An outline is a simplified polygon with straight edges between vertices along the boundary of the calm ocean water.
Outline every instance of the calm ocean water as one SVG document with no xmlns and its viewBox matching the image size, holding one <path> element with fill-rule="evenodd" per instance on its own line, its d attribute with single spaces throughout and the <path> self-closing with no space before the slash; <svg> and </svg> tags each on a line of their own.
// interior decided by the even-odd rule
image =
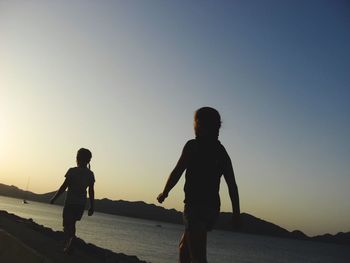
<svg viewBox="0 0 350 263">
<path fill-rule="evenodd" d="M 86 241 L 114 251 L 136 256 L 145 261 L 156 263 L 176 263 L 178 258 L 177 251 L 178 241 L 183 230 L 183 226 L 111 215 L 96 212 L 92 217 L 84 216 L 77 226 L 77 235 Z M 337 262 L 350 263 L 350 248 L 346 246 L 314 242 L 293 240 L 227 232 L 215 230 L 208 235 L 208 259 L 210 263 L 241 263 L 256 262 L 260 263 L 283 262 L 293 262 L 297 263 L 304 262 L 322 262 L 326 263 Z M 36 222 L 56 230 L 62 230 L 61 219 L 62 207 L 30 201 L 27 205 L 22 204 L 22 200 L 0 196 L 0 209 L 27 218 L 31 218 Z M 156 227 L 159 223 L 163 227 Z"/>
</svg>

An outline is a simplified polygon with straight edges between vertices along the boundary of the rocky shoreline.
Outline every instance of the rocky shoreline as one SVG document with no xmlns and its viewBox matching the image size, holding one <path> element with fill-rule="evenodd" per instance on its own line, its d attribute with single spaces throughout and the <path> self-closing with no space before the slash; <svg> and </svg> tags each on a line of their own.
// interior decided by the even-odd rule
<svg viewBox="0 0 350 263">
<path fill-rule="evenodd" d="M 0 210 L 0 228 L 8 233 L 27 246 L 43 256 L 53 262 L 63 262 L 67 263 L 74 262 L 95 263 L 99 262 L 112 263 L 146 263 L 145 261 L 141 261 L 135 256 L 129 256 L 122 253 L 116 253 L 110 250 L 102 248 L 86 242 L 79 238 L 76 241 L 76 249 L 72 255 L 65 255 L 62 251 L 63 246 L 62 242 L 63 238 L 63 231 L 54 231 L 51 229 L 36 223 L 31 219 L 26 219 L 10 213 Z M 0 261 L 3 262 L 1 259 L 1 252 L 0 255 Z M 26 262 L 24 258 L 22 262 Z"/>
</svg>

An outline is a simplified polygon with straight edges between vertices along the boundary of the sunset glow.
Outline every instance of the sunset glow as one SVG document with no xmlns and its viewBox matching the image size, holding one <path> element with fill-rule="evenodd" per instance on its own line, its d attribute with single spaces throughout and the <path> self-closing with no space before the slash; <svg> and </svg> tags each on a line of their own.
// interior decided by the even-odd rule
<svg viewBox="0 0 350 263">
<path fill-rule="evenodd" d="M 285 6 L 276 4 L 271 9 L 262 2 L 256 5 L 240 2 L 232 3 L 228 1 L 219 6 L 213 2 L 121 1 L 100 3 L 75 1 L 67 3 L 39 1 L 1 1 L 0 7 L 0 182 L 24 188 L 30 175 L 29 190 L 38 193 L 53 191 L 61 184 L 68 168 L 74 166 L 76 151 L 81 147 L 89 148 L 93 155 L 91 164 L 96 176 L 96 198 L 136 200 L 154 203 L 187 140 L 193 138 L 193 113 L 199 107 L 208 105 L 217 108 L 223 120 L 220 138 L 232 158 L 241 199 L 241 210 L 278 224 L 290 230 L 299 229 L 309 234 L 333 233 L 350 230 L 350 178 L 349 173 L 350 139 L 349 73 L 350 63 L 350 24 L 348 12 L 329 1 L 320 3 L 316 8 L 309 2 L 298 7 L 291 1 Z M 183 177 L 165 203 L 165 207 L 183 210 Z M 222 211 L 231 211 L 226 185 L 221 181 Z"/>
</svg>

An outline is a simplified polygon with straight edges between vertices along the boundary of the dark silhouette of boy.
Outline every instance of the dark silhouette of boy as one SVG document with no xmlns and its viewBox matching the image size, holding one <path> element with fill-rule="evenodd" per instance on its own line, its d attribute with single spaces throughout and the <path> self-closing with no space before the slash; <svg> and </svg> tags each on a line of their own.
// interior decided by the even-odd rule
<svg viewBox="0 0 350 263">
<path fill-rule="evenodd" d="M 185 227 L 185 231 L 181 239 L 179 246 L 179 263 L 206 263 L 207 231 L 211 231 L 219 215 L 220 208 L 219 186 L 221 177 L 223 174 L 227 184 L 232 205 L 233 215 L 233 226 L 237 227 L 239 220 L 240 211 L 238 191 L 230 158 L 224 147 L 218 139 L 221 125 L 221 118 L 219 114 L 215 109 L 208 107 L 203 107 L 196 111 L 194 121 L 194 126 L 196 138 L 187 142 L 183 150 L 180 158 L 177 164 L 168 179 L 164 189 L 157 199 L 161 203 L 167 198 L 170 191 L 176 184 L 186 169 L 184 193 L 185 191 L 185 205 L 183 214 Z"/>
</svg>

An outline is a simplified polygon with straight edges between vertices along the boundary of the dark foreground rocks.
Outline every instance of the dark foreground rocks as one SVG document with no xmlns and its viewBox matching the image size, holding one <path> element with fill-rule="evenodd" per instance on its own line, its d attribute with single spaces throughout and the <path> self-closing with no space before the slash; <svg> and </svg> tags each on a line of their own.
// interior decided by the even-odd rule
<svg viewBox="0 0 350 263">
<path fill-rule="evenodd" d="M 146 262 L 140 260 L 135 256 L 129 256 L 122 253 L 116 253 L 89 243 L 85 243 L 82 239 L 78 238 L 76 239 L 74 252 L 70 255 L 66 255 L 62 252 L 63 246 L 63 232 L 59 231 L 54 231 L 51 229 L 38 224 L 29 219 L 25 219 L 5 211 L 0 211 L 0 228 L 10 236 L 18 241 L 23 243 L 23 245 L 51 262 L 78 263 L 76 262 L 93 263 L 101 262 L 104 263 L 139 263 Z M 9 254 L 12 251 L 4 251 L 0 250 L 0 262 L 4 262 L 1 258 L 1 253 L 5 253 Z M 14 251 L 17 257 L 19 256 L 18 252 Z M 23 258 L 23 262 L 27 262 L 26 258 Z M 8 250 L 12 247 L 7 244 Z"/>
</svg>

